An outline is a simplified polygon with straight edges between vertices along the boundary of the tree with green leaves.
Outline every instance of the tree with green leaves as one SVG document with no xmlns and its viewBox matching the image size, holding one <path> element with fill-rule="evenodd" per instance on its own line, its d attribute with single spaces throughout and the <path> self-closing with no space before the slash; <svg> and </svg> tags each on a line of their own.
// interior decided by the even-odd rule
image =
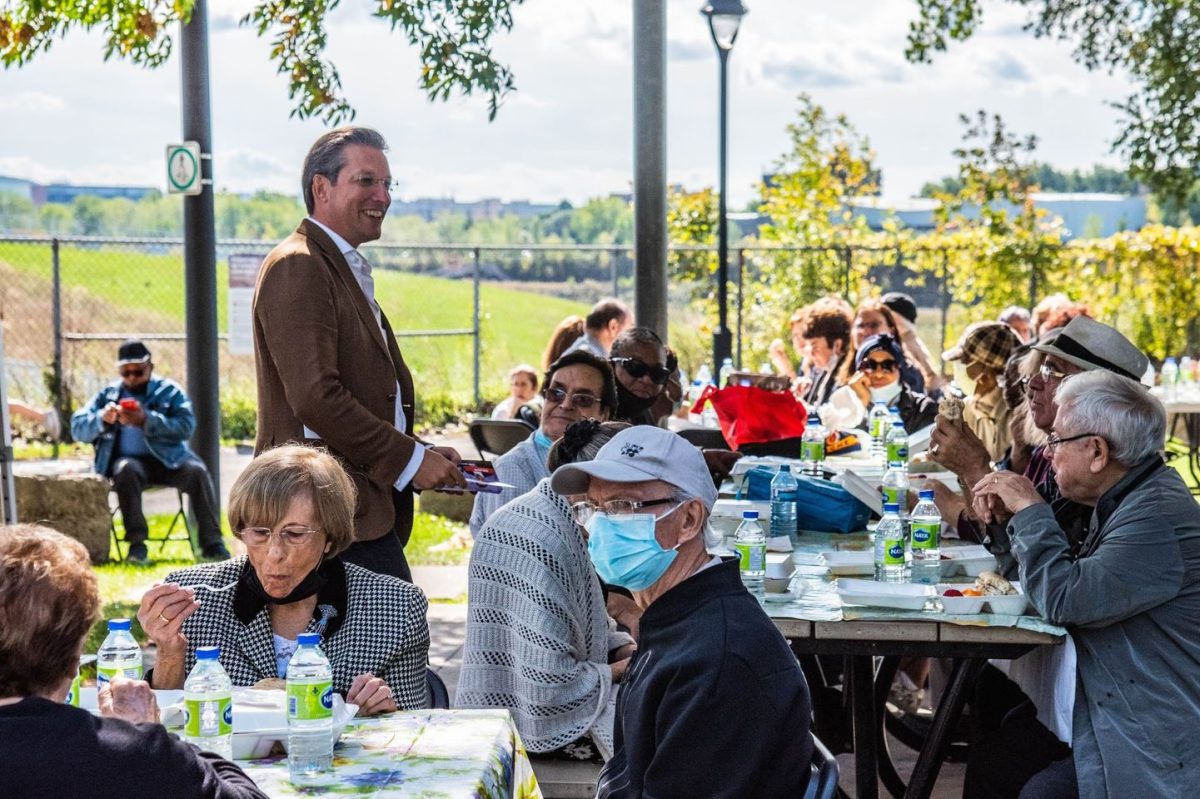
<svg viewBox="0 0 1200 799">
<path fill-rule="evenodd" d="M 495 33 L 512 29 L 512 10 L 524 0 L 373 0 L 374 13 L 400 32 L 421 53 L 420 85 L 432 100 L 447 100 L 455 91 L 469 95 L 478 90 L 488 97 L 489 118 L 494 118 L 504 96 L 515 88 L 513 72 L 493 58 L 491 42 Z M 163 2 L 144 0 L 21 0 L 0 6 L 0 59 L 6 67 L 23 65 L 74 29 L 99 30 L 105 35 L 104 58 L 118 57 L 151 68 L 162 65 L 172 53 L 174 24 L 190 21 L 196 0 Z M 289 96 L 295 103 L 292 114 L 301 118 L 316 117 L 334 125 L 353 118 L 354 110 L 344 95 L 336 66 L 324 56 L 327 41 L 326 18 L 339 4 L 339 0 L 255 0 L 254 8 L 241 19 L 241 25 L 252 25 L 260 37 L 270 38 L 270 57 L 289 81 Z"/>
<path fill-rule="evenodd" d="M 1200 74 L 1194 66 L 1200 61 L 1200 17 L 1195 3 L 1187 0 L 1007 0 L 1029 10 L 1025 30 L 1037 36 L 1071 41 L 1075 60 L 1090 70 L 1125 71 L 1140 90 L 1114 105 L 1124 113 L 1124 126 L 1113 144 L 1130 165 L 1132 174 L 1161 194 L 1182 198 L 1193 185 L 1200 156 Z M 984 0 L 916 0 L 920 16 L 910 24 L 906 57 L 914 63 L 930 62 L 935 53 L 947 50 L 950 42 L 967 40 L 982 26 Z"/>
</svg>

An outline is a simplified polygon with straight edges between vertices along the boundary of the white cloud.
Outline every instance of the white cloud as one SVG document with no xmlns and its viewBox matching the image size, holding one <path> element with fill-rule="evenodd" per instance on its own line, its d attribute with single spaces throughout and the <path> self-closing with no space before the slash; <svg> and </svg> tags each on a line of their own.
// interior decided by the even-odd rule
<svg viewBox="0 0 1200 799">
<path fill-rule="evenodd" d="M 20 114 L 55 113 L 60 112 L 66 107 L 63 99 L 58 95 L 40 91 L 27 91 L 5 96 L 0 96 L 0 112 Z"/>
</svg>

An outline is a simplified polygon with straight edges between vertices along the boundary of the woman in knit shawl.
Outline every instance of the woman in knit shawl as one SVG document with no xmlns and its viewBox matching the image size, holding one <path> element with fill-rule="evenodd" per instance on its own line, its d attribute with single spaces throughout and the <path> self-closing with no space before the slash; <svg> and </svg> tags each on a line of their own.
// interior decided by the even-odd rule
<svg viewBox="0 0 1200 799">
<path fill-rule="evenodd" d="M 492 514 L 477 536 L 470 560 L 467 633 L 455 705 L 468 708 L 508 707 L 529 752 L 593 760 L 597 751 L 605 760 L 612 752 L 613 718 L 618 682 L 634 646 L 631 636 L 619 632 L 606 610 L 604 593 L 588 556 L 584 529 L 575 522 L 569 503 L 550 488 L 548 477 Z M 547 456 L 551 472 L 561 464 L 591 460 L 603 444 L 629 424 L 586 420 L 571 424 Z"/>
</svg>

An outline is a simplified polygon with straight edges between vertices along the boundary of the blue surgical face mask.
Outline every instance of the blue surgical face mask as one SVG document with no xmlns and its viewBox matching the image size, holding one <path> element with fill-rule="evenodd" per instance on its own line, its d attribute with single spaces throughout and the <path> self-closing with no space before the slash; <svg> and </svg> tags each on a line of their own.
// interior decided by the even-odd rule
<svg viewBox="0 0 1200 799">
<path fill-rule="evenodd" d="M 677 556 L 678 545 L 671 549 L 664 549 L 657 541 L 655 534 L 656 522 L 677 510 L 681 503 L 660 516 L 649 514 L 634 514 L 611 516 L 603 512 L 596 512 L 588 520 L 585 526 L 589 534 L 588 543 L 589 554 L 598 574 L 604 582 L 634 591 L 645 590 L 659 580 Z"/>
<path fill-rule="evenodd" d="M 534 441 L 537 446 L 544 451 L 548 451 L 554 442 L 546 435 L 540 427 L 534 432 Z"/>
</svg>

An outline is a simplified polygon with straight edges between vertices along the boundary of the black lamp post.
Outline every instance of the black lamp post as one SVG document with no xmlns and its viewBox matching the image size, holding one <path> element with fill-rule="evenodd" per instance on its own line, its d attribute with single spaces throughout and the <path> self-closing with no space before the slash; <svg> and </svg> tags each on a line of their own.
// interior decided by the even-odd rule
<svg viewBox="0 0 1200 799">
<path fill-rule="evenodd" d="M 732 335 L 727 323 L 728 240 L 726 191 L 727 167 L 727 60 L 736 39 L 741 19 L 748 11 L 739 0 L 710 0 L 700 11 L 708 20 L 711 35 L 719 56 L 719 178 L 718 241 L 718 272 L 717 279 L 718 301 L 718 324 L 713 335 L 714 376 L 718 372 L 724 360 L 732 356 Z"/>
</svg>

